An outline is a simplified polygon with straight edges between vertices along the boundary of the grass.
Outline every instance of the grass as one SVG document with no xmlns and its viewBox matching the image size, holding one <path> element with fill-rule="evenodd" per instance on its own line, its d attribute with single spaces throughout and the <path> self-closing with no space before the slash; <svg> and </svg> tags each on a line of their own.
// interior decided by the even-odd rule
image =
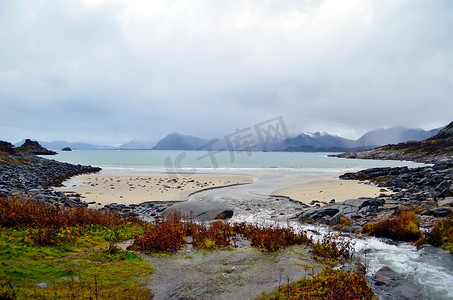
<svg viewBox="0 0 453 300">
<path fill-rule="evenodd" d="M 306 278 L 284 286 L 271 293 L 260 298 L 262 300 L 298 299 L 337 299 L 341 300 L 354 299 L 376 299 L 371 289 L 367 284 L 364 278 L 354 273 L 343 272 L 338 270 L 333 270 L 329 268 L 325 268 L 322 272 L 312 278 Z"/>
<path fill-rule="evenodd" d="M 132 238 L 137 235 L 143 233 L 145 225 L 139 221 L 125 218 L 113 213 L 83 208 L 63 208 L 29 199 L 13 198 L 9 200 L 4 198 L 0 202 L 0 298 L 19 299 L 61 299 L 104 299 L 108 298 L 145 299 L 153 297 L 151 292 L 144 287 L 144 280 L 150 276 L 152 269 L 143 259 L 136 254 L 123 251 L 113 246 L 113 242 Z"/>
</svg>

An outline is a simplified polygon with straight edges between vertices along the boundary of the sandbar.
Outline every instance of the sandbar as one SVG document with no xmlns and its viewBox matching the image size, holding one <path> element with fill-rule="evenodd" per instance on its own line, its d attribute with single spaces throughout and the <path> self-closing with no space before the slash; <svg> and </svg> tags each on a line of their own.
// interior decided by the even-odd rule
<svg viewBox="0 0 453 300">
<path fill-rule="evenodd" d="M 98 205 L 105 205 L 110 203 L 125 204 L 129 205 L 152 201 L 186 201 L 193 194 L 205 190 L 217 188 L 252 183 L 255 178 L 251 176 L 206 174 L 187 175 L 187 176 L 182 175 L 171 177 L 161 174 L 89 174 L 74 177 L 65 183 L 65 187 L 59 188 L 58 191 L 69 192 L 75 192 L 81 195 L 83 200 L 87 202 L 94 202 Z"/>
<path fill-rule="evenodd" d="M 283 196 L 308 204 L 315 200 L 322 202 L 329 202 L 333 199 L 337 202 L 341 202 L 348 199 L 352 199 L 362 197 L 378 197 L 381 193 L 381 188 L 369 183 L 353 180 L 327 179 L 329 180 L 317 180 L 301 184 L 295 185 L 272 192 L 271 194 L 275 196 Z"/>
</svg>

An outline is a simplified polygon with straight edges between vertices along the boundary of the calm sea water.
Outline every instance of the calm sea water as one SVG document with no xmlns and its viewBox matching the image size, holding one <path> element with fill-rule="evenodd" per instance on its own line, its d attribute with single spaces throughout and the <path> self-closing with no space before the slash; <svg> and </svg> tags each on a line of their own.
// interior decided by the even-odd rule
<svg viewBox="0 0 453 300">
<path fill-rule="evenodd" d="M 404 166 L 415 167 L 423 165 L 418 163 L 397 161 L 359 160 L 328 157 L 329 153 L 271 152 L 231 152 L 225 151 L 221 152 L 193 151 L 162 151 L 140 150 L 75 150 L 70 152 L 58 151 L 59 154 L 50 158 L 60 161 L 79 164 L 98 166 L 106 171 L 119 172 L 164 172 L 173 170 L 180 171 L 189 171 L 193 169 L 209 172 L 234 172 L 234 170 L 270 170 L 274 169 L 285 170 L 323 172 L 345 172 L 374 167 L 387 167 Z"/>
</svg>

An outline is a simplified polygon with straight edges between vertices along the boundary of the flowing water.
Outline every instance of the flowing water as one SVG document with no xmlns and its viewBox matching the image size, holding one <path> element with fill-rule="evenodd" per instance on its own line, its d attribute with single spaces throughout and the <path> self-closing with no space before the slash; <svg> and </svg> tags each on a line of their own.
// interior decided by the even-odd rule
<svg viewBox="0 0 453 300">
<path fill-rule="evenodd" d="M 234 208 L 233 221 L 240 221 L 270 223 L 278 222 L 311 231 L 315 235 L 320 236 L 328 232 L 329 228 L 309 225 L 302 225 L 293 220 L 301 209 L 301 205 L 288 200 L 269 197 L 269 193 L 278 189 L 318 179 L 337 178 L 340 174 L 373 167 L 392 167 L 401 166 L 416 167 L 422 165 L 410 162 L 338 159 L 327 157 L 327 153 L 293 153 L 271 152 L 238 153 L 222 152 L 216 154 L 216 165 L 207 157 L 200 159 L 206 153 L 194 151 L 133 151 L 96 150 L 92 151 L 82 151 L 62 152 L 54 159 L 73 163 L 88 164 L 102 167 L 104 172 L 151 172 L 156 173 L 175 172 L 253 175 L 256 179 L 253 184 L 206 191 L 193 195 L 190 199 L 203 199 L 225 203 Z M 355 236 L 355 251 L 367 268 L 367 274 L 371 276 L 382 267 L 387 266 L 397 272 L 405 275 L 409 281 L 419 289 L 425 299 L 453 299 L 453 256 L 437 249 L 425 248 L 419 250 L 410 243 L 399 243 L 371 237 Z"/>
</svg>

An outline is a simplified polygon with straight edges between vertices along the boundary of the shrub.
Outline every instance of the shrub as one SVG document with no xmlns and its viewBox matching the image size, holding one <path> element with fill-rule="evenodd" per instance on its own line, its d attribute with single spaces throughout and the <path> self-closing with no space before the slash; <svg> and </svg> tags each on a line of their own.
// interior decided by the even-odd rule
<svg viewBox="0 0 453 300">
<path fill-rule="evenodd" d="M 416 241 L 423 235 L 419 228 L 420 224 L 420 221 L 415 212 L 411 211 L 400 211 L 396 216 L 380 221 L 376 223 L 368 223 L 363 226 L 363 232 L 372 235 L 380 237 L 384 237 L 402 241 Z"/>
</svg>

